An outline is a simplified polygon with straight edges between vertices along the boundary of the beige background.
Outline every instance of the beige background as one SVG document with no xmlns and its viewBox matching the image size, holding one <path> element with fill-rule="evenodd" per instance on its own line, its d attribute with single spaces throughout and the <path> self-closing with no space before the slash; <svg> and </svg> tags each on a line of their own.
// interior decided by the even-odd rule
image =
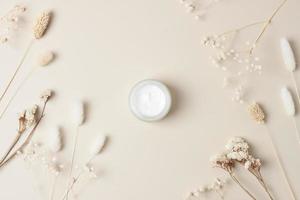
<svg viewBox="0 0 300 200">
<path fill-rule="evenodd" d="M 46 50 L 53 50 L 58 53 L 57 60 L 47 68 L 36 70 L 34 74 L 25 84 L 0 123 L 0 150 L 3 151 L 11 140 L 16 129 L 16 114 L 25 107 L 38 101 L 39 92 L 46 88 L 52 88 L 57 92 L 54 100 L 49 103 L 46 116 L 35 137 L 35 141 L 46 141 L 50 128 L 59 125 L 64 128 L 66 147 L 60 157 L 69 160 L 72 140 L 75 130 L 70 121 L 71 103 L 78 98 L 84 99 L 89 104 L 87 122 L 80 130 L 80 139 L 77 160 L 82 163 L 86 158 L 89 144 L 100 133 L 106 133 L 111 138 L 108 147 L 95 164 L 101 172 L 100 179 L 82 190 L 77 199 L 142 200 L 182 200 L 187 192 L 202 184 L 209 183 L 215 177 L 225 175 L 221 170 L 211 168 L 208 160 L 210 156 L 222 150 L 226 142 L 231 136 L 239 135 L 248 139 L 254 147 L 255 154 L 263 160 L 263 173 L 277 199 L 291 199 L 274 156 L 265 128 L 257 125 L 250 120 L 245 107 L 232 102 L 227 91 L 221 87 L 224 73 L 212 67 L 208 58 L 209 54 L 200 44 L 201 35 L 212 33 L 219 33 L 235 27 L 266 18 L 280 2 L 280 0 L 224 0 L 210 10 L 206 20 L 202 22 L 194 20 L 177 0 L 92 0 L 86 1 L 72 0 L 33 0 L 24 2 L 28 9 L 27 21 L 18 33 L 17 39 L 9 45 L 0 46 L 1 90 L 13 71 L 31 37 L 29 25 L 36 15 L 43 9 L 53 9 L 55 15 L 51 28 L 45 38 L 35 43 L 13 87 L 8 94 L 9 96 L 31 68 L 35 65 L 37 55 Z M 279 98 L 279 89 L 285 85 L 292 86 L 290 76 L 284 68 L 278 43 L 280 37 L 286 36 L 291 39 L 296 50 L 300 49 L 299 7 L 300 1 L 290 0 L 281 11 L 259 45 L 258 52 L 265 68 L 262 77 L 249 77 L 248 83 L 251 88 L 248 95 L 265 105 L 268 115 L 268 126 L 274 137 L 294 188 L 300 199 L 300 181 L 299 177 L 300 159 L 300 150 L 291 118 L 286 117 Z M 160 79 L 171 87 L 175 101 L 172 112 L 165 120 L 155 123 L 146 123 L 138 120 L 129 112 L 127 99 L 130 89 L 136 82 L 148 78 Z M 51 179 L 47 172 L 42 170 L 33 172 L 26 168 L 21 160 L 16 160 L 7 167 L 0 171 L 0 199 L 21 199 L 25 200 L 48 199 Z M 254 179 L 241 171 L 242 181 L 257 195 L 258 199 L 266 199 L 263 192 L 257 185 Z M 226 199 L 248 199 L 232 182 L 226 190 Z M 13 6 L 15 1 L 1 0 L 0 13 L 4 13 Z M 61 179 L 56 196 L 57 200 L 67 183 Z M 300 86 L 300 71 L 295 73 Z M 251 33 L 247 38 L 254 38 L 255 34 Z M 300 51 L 296 51 L 297 58 L 300 58 Z M 300 127 L 300 119 L 297 115 L 297 121 Z"/>
</svg>

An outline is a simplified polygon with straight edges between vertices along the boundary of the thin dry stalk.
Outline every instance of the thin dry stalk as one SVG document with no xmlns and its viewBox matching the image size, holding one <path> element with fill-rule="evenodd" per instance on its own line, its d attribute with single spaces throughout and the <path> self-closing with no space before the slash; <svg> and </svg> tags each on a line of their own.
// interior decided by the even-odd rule
<svg viewBox="0 0 300 200">
<path fill-rule="evenodd" d="M 69 175 L 69 180 L 71 179 L 73 171 L 73 167 L 75 159 L 75 154 L 77 149 L 78 143 L 79 131 L 79 127 L 77 127 L 76 132 L 76 133 L 73 149 L 72 154 L 71 167 Z M 66 199 L 68 199 L 69 193 L 70 190 L 67 190 L 66 195 Z M 74 182 L 73 180 L 70 184 L 69 186 L 69 188 L 71 184 L 72 186 L 74 183 L 72 182 Z"/>
<path fill-rule="evenodd" d="M 245 192 L 250 196 L 248 197 L 250 197 L 254 200 L 256 200 L 256 198 L 246 189 L 234 175 L 233 173 L 229 173 L 230 176 L 235 183 L 237 183 L 238 186 Z"/>
<path fill-rule="evenodd" d="M 283 163 L 277 149 L 272 137 L 271 133 L 268 127 L 265 124 L 266 132 L 267 132 L 271 142 L 273 149 L 275 157 L 277 160 L 277 161 L 282 173 L 282 175 L 285 181 L 289 191 L 290 191 L 290 194 L 293 200 L 296 200 L 295 192 L 294 191 L 292 185 L 291 185 L 285 169 L 283 165 Z"/>
<path fill-rule="evenodd" d="M 268 19 L 263 27 L 261 31 L 257 37 L 253 45 L 250 49 L 249 54 L 252 55 L 255 47 L 256 47 L 257 43 L 258 43 L 265 32 L 271 23 L 273 19 L 280 10 L 285 4 L 288 0 L 284 0 L 275 10 L 272 14 Z"/>
<path fill-rule="evenodd" d="M 80 172 L 78 176 L 77 177 L 72 179 L 72 181 L 69 186 L 67 190 L 63 196 L 62 195 L 62 200 L 67 199 L 70 191 L 72 190 L 74 186 L 78 181 L 80 178 L 81 176 L 82 178 L 83 172 Z"/>
<path fill-rule="evenodd" d="M 268 195 L 270 199 L 270 200 L 274 200 L 268 187 L 264 180 L 262 175 L 259 168 L 259 170 L 256 170 L 249 168 L 249 172 L 256 177 L 258 181 L 264 189 L 265 191 Z"/>
<path fill-rule="evenodd" d="M 0 120 L 2 119 L 9 107 L 13 100 L 17 95 L 21 89 L 22 87 L 22 85 L 23 87 L 25 83 L 30 77 L 34 72 L 36 68 L 33 68 L 22 81 L 18 87 L 15 91 L 13 95 L 12 95 L 2 111 L 0 115 Z"/>
<path fill-rule="evenodd" d="M 26 58 L 33 43 L 33 40 L 31 40 L 31 41 L 25 51 L 25 52 L 22 57 L 21 60 L 13 74 L 5 88 L 0 97 L 0 102 L 2 101 L 7 92 L 14 80 L 16 76 L 24 62 Z"/>
</svg>

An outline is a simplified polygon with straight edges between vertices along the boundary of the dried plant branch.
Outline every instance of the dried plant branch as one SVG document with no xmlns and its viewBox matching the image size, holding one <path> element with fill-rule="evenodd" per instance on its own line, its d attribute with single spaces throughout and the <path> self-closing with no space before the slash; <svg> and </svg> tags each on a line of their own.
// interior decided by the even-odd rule
<svg viewBox="0 0 300 200">
<path fill-rule="evenodd" d="M 6 156 L 5 160 L 3 160 L 0 164 L 0 168 L 7 164 L 10 161 L 19 153 L 17 152 L 22 152 L 22 151 L 27 145 L 30 141 L 34 133 L 41 121 L 44 116 L 45 110 L 49 99 L 51 95 L 51 92 L 52 91 L 46 91 L 50 93 L 44 94 L 47 96 L 43 96 L 41 97 L 43 101 L 43 105 L 41 113 L 39 117 L 35 122 L 31 130 L 27 136 L 25 140 L 21 145 L 21 146 L 14 151 L 11 155 Z"/>
<path fill-rule="evenodd" d="M 272 14 L 268 19 L 264 26 L 263 27 L 261 31 L 257 37 L 253 45 L 250 49 L 249 54 L 252 55 L 254 50 L 254 49 L 267 29 L 268 27 L 271 23 L 273 19 L 280 10 L 285 4 L 288 0 L 284 0 L 275 10 Z"/>
<path fill-rule="evenodd" d="M 24 84 L 34 72 L 36 68 L 33 68 L 26 76 L 22 81 L 20 85 L 18 87 L 14 92 L 14 93 L 10 98 L 2 111 L 0 115 L 0 120 L 2 119 L 8 109 L 10 105 L 13 101 L 13 100 L 17 95 L 21 89 Z M 0 101 L 1 103 L 1 99 Z"/>
<path fill-rule="evenodd" d="M 235 176 L 233 173 L 229 173 L 230 176 L 235 183 L 237 183 L 238 186 L 245 192 L 254 200 L 256 200 L 256 198 L 245 188 Z"/>
<path fill-rule="evenodd" d="M 72 181 L 67 189 L 67 190 L 64 195 L 63 195 L 61 199 L 63 200 L 68 198 L 69 193 L 73 188 L 74 186 L 82 176 L 84 172 L 83 171 L 79 173 L 80 174 L 76 176 L 78 177 L 72 179 Z"/>
<path fill-rule="evenodd" d="M 7 92 L 14 80 L 16 76 L 24 62 L 28 54 L 30 49 L 33 44 L 33 40 L 31 40 L 22 57 L 21 60 L 13 74 L 5 88 L 0 97 L 0 102 L 2 101 Z"/>
</svg>

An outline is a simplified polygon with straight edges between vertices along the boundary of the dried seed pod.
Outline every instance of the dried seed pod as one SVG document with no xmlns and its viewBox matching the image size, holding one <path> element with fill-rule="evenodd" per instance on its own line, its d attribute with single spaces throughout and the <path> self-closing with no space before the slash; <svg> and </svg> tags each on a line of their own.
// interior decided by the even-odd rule
<svg viewBox="0 0 300 200">
<path fill-rule="evenodd" d="M 51 19 L 51 12 L 47 11 L 46 11 L 42 13 L 41 14 L 38 18 L 37 17 L 36 23 L 33 30 L 35 39 L 39 39 L 43 37 L 50 23 Z"/>
<path fill-rule="evenodd" d="M 262 108 L 258 103 L 255 102 L 250 105 L 249 104 L 248 110 L 253 120 L 260 124 L 266 123 L 265 122 L 265 114 Z"/>
<path fill-rule="evenodd" d="M 38 61 L 38 65 L 41 66 L 46 66 L 51 63 L 54 59 L 55 55 L 52 51 L 48 51 L 46 52 L 45 52 L 39 56 Z"/>
</svg>

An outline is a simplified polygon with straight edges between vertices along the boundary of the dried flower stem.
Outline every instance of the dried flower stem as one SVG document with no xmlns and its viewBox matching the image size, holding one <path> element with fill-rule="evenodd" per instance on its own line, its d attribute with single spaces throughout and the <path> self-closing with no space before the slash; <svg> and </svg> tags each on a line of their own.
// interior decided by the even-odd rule
<svg viewBox="0 0 300 200">
<path fill-rule="evenodd" d="M 290 194 L 293 200 L 297 200 L 296 199 L 295 193 L 292 186 L 291 185 L 285 169 L 282 163 L 283 163 L 277 149 L 275 144 L 274 143 L 271 133 L 268 127 L 268 126 L 265 125 L 266 131 L 267 132 L 271 142 L 273 148 L 274 154 L 277 160 L 277 161 L 282 173 L 282 175 L 285 181 L 289 191 L 290 191 Z"/>
<path fill-rule="evenodd" d="M 0 168 L 7 164 L 10 161 L 16 156 L 18 152 L 22 151 L 27 145 L 30 141 L 34 133 L 41 121 L 44 116 L 45 111 L 47 103 L 48 103 L 48 99 L 47 98 L 44 102 L 42 110 L 40 116 L 37 120 L 35 124 L 28 135 L 27 136 L 25 140 L 21 145 L 19 148 L 18 148 L 9 156 L 4 161 L 0 163 Z"/>
<path fill-rule="evenodd" d="M 20 139 L 22 135 L 22 132 L 18 131 L 17 135 L 7 151 L 2 158 L 0 162 L 0 165 L 3 161 L 4 162 L 7 157 L 11 152 L 14 148 L 16 144 L 17 144 Z"/>
<path fill-rule="evenodd" d="M 222 33 L 217 36 L 217 37 L 221 37 L 225 35 L 231 34 L 232 33 L 236 33 L 248 28 L 253 27 L 251 26 L 255 26 L 257 25 L 266 23 L 266 21 L 259 21 L 257 22 L 251 23 L 247 25 L 245 25 L 241 27 L 227 31 Z"/>
<path fill-rule="evenodd" d="M 77 150 L 78 143 L 79 131 L 79 125 L 76 129 L 76 132 L 74 144 L 72 154 L 71 167 L 69 175 L 69 180 L 70 180 L 72 176 L 74 163 L 76 150 Z M 71 190 L 67 190 L 66 195 L 66 199 L 68 199 L 69 191 Z M 72 181 L 69 186 L 69 187 L 74 184 L 74 181 Z"/>
<path fill-rule="evenodd" d="M 234 182 L 238 184 L 240 188 L 246 192 L 253 200 L 256 200 L 256 198 L 245 188 L 235 176 L 233 173 L 229 173 L 230 176 Z"/>
<path fill-rule="evenodd" d="M 260 169 L 256 170 L 249 168 L 248 171 L 256 177 L 258 181 L 262 186 L 268 195 L 270 199 L 270 200 L 274 200 L 268 187 L 267 186 L 267 185 L 264 180 L 262 175 L 261 174 Z"/>
<path fill-rule="evenodd" d="M 285 4 L 288 0 L 284 0 L 275 10 L 266 22 L 261 31 L 257 37 L 253 45 L 250 49 L 249 54 L 252 55 L 254 50 L 254 49 L 267 29 L 268 27 L 271 23 L 273 19 L 280 10 Z"/>
<path fill-rule="evenodd" d="M 24 62 L 27 56 L 32 45 L 34 40 L 31 40 L 22 57 L 20 62 L 17 67 L 16 70 L 15 70 L 13 75 L 6 86 L 0 97 L 0 102 L 2 101 L 9 88 L 13 82 L 16 76 Z"/>
<path fill-rule="evenodd" d="M 74 186 L 82 176 L 84 173 L 82 170 L 76 178 L 73 178 L 73 179 L 69 186 L 68 187 L 67 191 L 65 193 L 62 198 L 62 200 L 67 199 L 70 191 L 72 190 Z"/>
<path fill-rule="evenodd" d="M 35 66 L 26 76 L 22 81 L 14 93 L 10 98 L 2 111 L 0 115 L 0 121 L 4 115 L 12 102 L 13 102 L 14 99 L 17 95 L 26 81 L 30 78 L 30 76 L 34 73 L 35 69 L 37 69 Z"/>
<path fill-rule="evenodd" d="M 33 68 L 22 81 L 18 87 L 15 91 L 13 95 L 11 97 L 8 102 L 5 106 L 0 115 L 0 121 L 4 115 L 9 107 L 13 100 L 17 95 L 18 93 L 21 89 L 24 84 L 30 77 L 34 72 L 36 68 Z"/>
</svg>

